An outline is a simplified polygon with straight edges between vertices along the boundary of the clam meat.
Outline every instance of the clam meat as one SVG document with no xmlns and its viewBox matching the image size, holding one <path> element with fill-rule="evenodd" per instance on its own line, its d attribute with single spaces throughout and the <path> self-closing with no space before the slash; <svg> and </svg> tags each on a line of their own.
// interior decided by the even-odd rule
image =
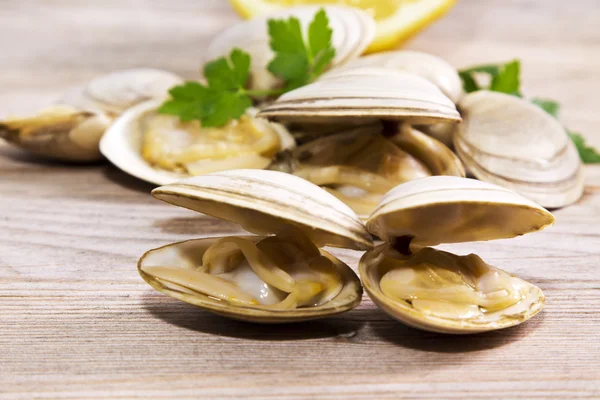
<svg viewBox="0 0 600 400">
<path fill-rule="evenodd" d="M 212 172 L 236 169 L 263 169 L 270 165 L 276 153 L 294 146 L 294 140 L 283 126 L 254 116 L 255 112 L 251 109 L 238 120 L 234 120 L 222 127 L 202 127 L 199 121 L 182 122 L 175 116 L 161 114 L 157 112 L 159 102 L 147 102 L 132 108 L 120 117 L 107 132 L 101 143 L 101 151 L 113 164 L 132 175 L 155 184 L 167 184 L 183 178 Z"/>
<path fill-rule="evenodd" d="M 475 254 L 460 256 L 430 247 L 438 244 L 511 238 L 543 229 L 554 222 L 554 217 L 545 209 L 507 189 L 471 179 L 447 176 L 437 176 L 406 182 L 387 193 L 367 222 L 367 229 L 387 242 L 366 253 L 360 261 L 359 270 L 364 288 L 375 303 L 394 318 L 413 327 L 436 332 L 461 334 L 481 332 L 513 326 L 528 320 L 543 308 L 545 300 L 542 291 L 536 286 L 488 264 Z"/>
<path fill-rule="evenodd" d="M 74 162 L 92 162 L 102 159 L 99 147 L 99 142 L 105 131 L 112 123 L 114 119 L 128 108 L 146 100 L 165 98 L 169 88 L 181 82 L 181 78 L 169 72 L 152 69 L 135 69 L 115 72 L 95 78 L 85 85 L 70 91 L 54 106 L 46 108 L 34 116 L 22 118 L 11 118 L 0 122 L 0 137 L 16 145 L 37 155 L 56 160 Z"/>
<path fill-rule="evenodd" d="M 138 268 L 143 279 L 156 289 L 168 295 L 231 318 L 264 323 L 279 323 L 312 319 L 347 311 L 357 306 L 363 294 L 359 279 L 349 267 L 320 247 L 327 245 L 357 249 L 372 249 L 372 240 L 355 214 L 337 199 L 318 187 L 302 179 L 282 172 L 259 170 L 234 170 L 195 177 L 155 189 L 152 195 L 166 202 L 238 223 L 248 231 L 262 236 L 255 236 L 196 239 L 172 244 L 147 252 L 139 261 Z"/>
</svg>

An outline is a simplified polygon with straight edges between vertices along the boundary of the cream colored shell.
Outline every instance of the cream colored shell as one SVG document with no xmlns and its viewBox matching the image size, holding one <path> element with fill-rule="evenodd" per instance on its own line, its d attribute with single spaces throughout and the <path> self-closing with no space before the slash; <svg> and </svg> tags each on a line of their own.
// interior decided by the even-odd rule
<svg viewBox="0 0 600 400">
<path fill-rule="evenodd" d="M 466 242 L 510 238 L 543 229 L 554 222 L 552 214 L 533 202 L 509 190 L 492 184 L 471 179 L 449 176 L 434 176 L 407 182 L 396 187 L 386 194 L 367 222 L 367 228 L 370 232 L 391 243 L 378 246 L 375 250 L 365 253 L 359 264 L 359 273 L 364 287 L 372 300 L 385 312 L 407 325 L 434 332 L 460 334 L 475 333 L 510 327 L 523 322 L 535 315 L 543 308 L 545 300 L 542 291 L 534 285 L 517 280 L 528 289 L 526 296 L 517 303 L 503 309 L 485 314 L 482 318 L 463 320 L 441 317 L 424 313 L 384 295 L 379 285 L 382 275 L 379 266 L 395 242 L 406 250 L 408 241 L 399 238 L 412 238 L 411 250 L 443 243 Z"/>
<path fill-rule="evenodd" d="M 272 104 L 261 111 L 258 115 L 284 121 L 314 122 L 367 121 L 381 119 L 406 121 L 412 124 L 427 124 L 439 122 L 459 122 L 461 118 L 453 102 L 441 92 L 439 88 L 424 78 L 410 73 L 382 68 L 371 67 L 340 71 L 334 70 L 320 80 L 284 94 Z"/>
<path fill-rule="evenodd" d="M 445 60 L 434 55 L 418 51 L 404 50 L 398 50 L 364 56 L 336 68 L 337 71 L 368 67 L 381 67 L 396 70 L 404 71 L 421 76 L 437 86 L 443 93 L 455 103 L 458 103 L 463 94 L 463 89 L 461 80 L 456 69 Z"/>
<path fill-rule="evenodd" d="M 488 183 L 472 179 L 450 176 L 434 176 L 407 182 L 396 187 L 386 194 L 367 222 L 367 230 L 385 240 L 406 236 L 414 238 L 412 244 L 430 246 L 446 243 L 481 241 L 515 237 L 540 230 L 554 222 L 552 214 L 535 203 L 507 189 Z"/>
<path fill-rule="evenodd" d="M 362 289 L 360 281 L 354 272 L 344 263 L 324 250 L 320 250 L 322 255 L 329 259 L 340 275 L 343 285 L 341 291 L 331 300 L 319 306 L 286 310 L 271 310 L 240 306 L 221 301 L 200 293 L 190 293 L 180 288 L 157 279 L 143 270 L 155 266 L 166 266 L 189 269 L 202 264 L 202 258 L 207 249 L 221 238 L 204 238 L 170 244 L 147 252 L 141 257 L 138 263 L 138 270 L 143 279 L 155 289 L 169 296 L 218 314 L 234 319 L 259 323 L 284 323 L 304 321 L 338 314 L 349 310 L 355 307 L 360 303 L 362 296 Z M 260 236 L 247 237 L 254 242 L 264 238 Z"/>
<path fill-rule="evenodd" d="M 268 71 L 267 67 L 274 55 L 269 45 L 268 24 L 268 19 L 286 19 L 292 17 L 298 18 L 305 33 L 310 23 L 322 6 L 301 6 L 288 8 L 270 15 L 260 17 L 234 25 L 214 38 L 206 51 L 205 60 L 209 61 L 219 57 L 228 55 L 234 48 L 239 48 L 249 53 L 252 58 L 250 81 L 250 88 L 260 90 L 271 89 L 279 86 L 283 83 Z M 324 6 L 325 10 L 329 19 L 329 25 L 333 31 L 332 44 L 337 51 L 332 63 L 333 68 L 359 56 L 368 46 L 374 37 L 375 33 L 375 21 L 367 14 L 358 8 L 339 6 Z"/>
<path fill-rule="evenodd" d="M 515 191 L 545 207 L 553 208 L 568 205 L 578 200 L 583 193 L 584 183 L 583 169 L 576 148 L 559 122 L 536 105 L 517 97 L 495 92 L 479 91 L 465 96 L 459 105 L 464 120 L 454 138 L 455 149 L 470 172 L 477 178 L 503 186 Z"/>
<path fill-rule="evenodd" d="M 102 157 L 99 148 L 99 142 L 105 131 L 111 124 L 115 118 L 129 108 L 145 100 L 165 98 L 169 88 L 181 82 L 181 78 L 169 72 L 152 69 L 133 69 L 115 72 L 95 78 L 85 85 L 72 90 L 65 95 L 58 106 L 48 108 L 31 117 L 9 119 L 0 123 L 0 137 L 35 154 L 62 161 L 83 162 L 99 161 Z"/>
<path fill-rule="evenodd" d="M 381 272 L 378 267 L 381 261 L 381 257 L 385 255 L 389 245 L 383 244 L 371 251 L 364 254 L 359 263 L 359 272 L 364 289 L 375 304 L 390 316 L 409 326 L 427 331 L 451 334 L 471 334 L 507 328 L 523 323 L 537 314 L 545 306 L 545 298 L 542 291 L 537 286 L 518 280 L 528 288 L 527 295 L 518 303 L 503 309 L 485 314 L 483 318 L 462 320 L 441 317 L 424 313 L 385 295 L 380 288 Z"/>
<path fill-rule="evenodd" d="M 114 123 L 107 131 L 100 143 L 100 150 L 107 159 L 121 170 L 144 181 L 158 185 L 165 185 L 189 177 L 187 174 L 156 168 L 148 163 L 142 156 L 141 152 L 144 133 L 139 123 L 147 114 L 154 112 L 160 105 L 161 101 L 149 101 L 131 108 L 120 117 Z M 261 118 L 257 123 L 267 124 L 276 131 L 280 138 L 283 150 L 295 146 L 294 140 L 286 129 L 278 124 L 269 123 Z"/>
<path fill-rule="evenodd" d="M 321 188 L 301 178 L 281 172 L 264 170 L 232 170 L 198 176 L 157 188 L 152 192 L 153 196 L 166 202 L 240 224 L 248 232 L 264 235 L 280 232 L 290 226 L 299 229 L 319 247 L 332 246 L 363 250 L 372 248 L 372 239 L 359 219 L 348 206 Z"/>
</svg>

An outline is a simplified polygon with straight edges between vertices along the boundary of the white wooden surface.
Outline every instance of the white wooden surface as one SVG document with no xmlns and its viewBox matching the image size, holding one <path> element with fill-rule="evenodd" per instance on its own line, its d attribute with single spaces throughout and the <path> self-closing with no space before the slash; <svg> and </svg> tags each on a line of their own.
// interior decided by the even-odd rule
<svg viewBox="0 0 600 400">
<path fill-rule="evenodd" d="M 556 211 L 557 224 L 544 232 L 511 240 L 446 246 L 459 253 L 476 252 L 487 260 L 540 286 L 547 295 L 547 308 L 530 322 L 509 330 L 468 337 L 441 336 L 409 329 L 387 318 L 366 296 L 359 308 L 341 316 L 309 323 L 270 327 L 231 322 L 156 293 L 137 276 L 135 260 L 147 249 L 178 240 L 240 232 L 235 226 L 160 203 L 149 196 L 150 187 L 105 164 L 77 168 L 40 161 L 0 143 L 0 399 L 65 398 L 300 398 L 551 398 L 600 397 L 600 168 L 588 167 L 588 184 L 584 198 L 576 205 Z M 141 0 L 0 0 L 0 115 L 31 111 L 59 96 L 61 92 L 100 73 L 134 66 L 154 66 L 195 78 L 205 44 L 211 36 L 237 19 L 224 0 L 147 1 Z M 441 55 L 460 68 L 475 63 L 520 58 L 523 62 L 524 91 L 529 95 L 553 97 L 562 102 L 564 123 L 600 146 L 599 81 L 600 61 L 600 8 L 595 0 L 561 1 L 464 0 L 446 17 L 407 46 Z M 354 267 L 360 254 L 350 251 L 332 251 Z"/>
</svg>

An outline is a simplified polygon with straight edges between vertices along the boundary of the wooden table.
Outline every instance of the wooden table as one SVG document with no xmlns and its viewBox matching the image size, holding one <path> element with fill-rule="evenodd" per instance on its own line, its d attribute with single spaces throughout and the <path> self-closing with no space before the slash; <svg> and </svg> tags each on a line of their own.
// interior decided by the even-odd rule
<svg viewBox="0 0 600 400">
<path fill-rule="evenodd" d="M 542 287 L 547 297 L 547 308 L 530 322 L 513 329 L 468 337 L 442 336 L 409 329 L 385 316 L 366 296 L 358 309 L 336 318 L 287 326 L 258 326 L 228 321 L 157 293 L 142 281 L 135 270 L 136 260 L 145 250 L 185 238 L 239 233 L 238 227 L 155 201 L 149 195 L 150 187 L 105 164 L 78 168 L 41 161 L 7 145 L 0 146 L 0 399 L 65 398 L 275 398 L 478 398 L 600 397 L 600 169 L 589 167 L 586 194 L 577 205 L 556 211 L 557 224 L 544 232 L 511 240 L 448 246 L 459 253 L 475 251 L 485 259 Z M 62 0 L 2 0 L 0 8 L 0 115 L 31 111 L 59 96 L 65 89 L 106 71 L 139 66 L 166 68 L 194 79 L 206 44 L 212 35 L 237 20 L 224 1 Z M 498 1 L 464 0 L 443 20 L 409 43 L 408 47 L 436 53 L 458 66 L 520 58 L 523 62 L 524 92 L 561 100 L 565 125 L 585 133 L 593 144 L 599 145 L 600 8 L 595 0 Z M 334 253 L 355 267 L 360 253 L 335 249 Z"/>
</svg>

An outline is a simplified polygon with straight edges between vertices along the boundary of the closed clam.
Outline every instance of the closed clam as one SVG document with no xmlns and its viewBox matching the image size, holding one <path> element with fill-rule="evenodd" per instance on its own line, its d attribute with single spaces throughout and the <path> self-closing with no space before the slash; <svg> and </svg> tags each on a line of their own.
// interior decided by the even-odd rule
<svg viewBox="0 0 600 400">
<path fill-rule="evenodd" d="M 292 17 L 296 17 L 305 31 L 318 10 L 323 7 L 317 6 L 303 6 L 299 7 L 293 7 L 237 24 L 217 36 L 211 41 L 205 55 L 208 61 L 229 54 L 232 49 L 239 48 L 250 54 L 252 58 L 252 64 L 249 87 L 258 90 L 266 90 L 275 88 L 282 85 L 281 81 L 267 70 L 267 66 L 274 56 L 269 45 L 268 25 L 267 20 L 272 19 L 282 19 Z M 361 55 L 371 42 L 375 34 L 375 23 L 372 17 L 359 9 L 341 6 L 324 6 L 325 10 L 329 19 L 329 25 L 333 31 L 332 44 L 336 50 L 336 54 L 331 64 L 332 68 L 343 64 Z"/>
<path fill-rule="evenodd" d="M 583 169 L 576 148 L 559 122 L 540 108 L 523 99 L 497 92 L 479 91 L 465 96 L 459 106 L 464 120 L 454 138 L 455 149 L 469 171 L 477 178 L 503 186 L 515 191 L 545 207 L 561 207 L 577 201 L 583 193 L 584 182 Z"/>
<path fill-rule="evenodd" d="M 188 177 L 218 171 L 245 168 L 256 168 L 261 169 L 267 167 L 276 153 L 295 145 L 294 140 L 283 126 L 254 116 L 254 110 L 250 110 L 238 120 L 232 121 L 223 127 L 215 128 L 204 128 L 198 121 L 182 122 L 176 117 L 157 113 L 160 102 L 150 100 L 128 110 L 107 131 L 100 144 L 102 154 L 116 166 L 131 175 L 151 183 L 163 185 Z"/>
<path fill-rule="evenodd" d="M 463 89 L 461 80 L 456 69 L 445 60 L 432 54 L 417 51 L 405 50 L 398 50 L 362 56 L 335 69 L 336 72 L 346 70 L 370 67 L 376 67 L 403 71 L 418 75 L 428 80 L 435 85 L 451 100 L 455 103 L 458 103 L 463 94 Z"/>
<path fill-rule="evenodd" d="M 542 291 L 536 286 L 488 264 L 476 255 L 460 256 L 429 247 L 444 243 L 455 243 L 510 238 L 540 230 L 554 222 L 552 214 L 533 202 L 507 189 L 484 182 L 459 177 L 439 176 L 411 181 L 398 186 L 386 194 L 367 222 L 367 230 L 388 242 L 366 253 L 360 261 L 359 270 L 363 286 L 373 301 L 389 315 L 410 326 L 435 332 L 461 334 L 482 332 L 510 327 L 528 320 L 543 308 L 545 300 Z"/>
<path fill-rule="evenodd" d="M 99 142 L 106 129 L 110 126 L 114 119 L 128 108 L 141 102 L 151 99 L 160 99 L 166 97 L 167 91 L 170 87 L 181 82 L 179 77 L 169 72 L 152 69 L 134 69 L 115 72 L 94 79 L 85 85 L 68 92 L 56 105 L 41 111 L 35 116 L 20 118 L 11 118 L 0 122 L 0 137 L 35 154 L 57 160 L 75 162 L 90 162 L 100 160 L 102 156 L 99 150 Z"/>
<path fill-rule="evenodd" d="M 362 292 L 359 279 L 347 265 L 319 247 L 328 245 L 362 250 L 372 248 L 371 238 L 353 212 L 333 196 L 303 179 L 279 172 L 259 170 L 237 170 L 204 175 L 154 189 L 153 196 L 166 202 L 240 224 L 246 231 L 266 236 L 232 237 L 199 239 L 171 244 L 148 252 L 139 260 L 138 269 L 143 279 L 156 289 L 168 295 L 213 312 L 236 319 L 265 323 L 283 323 L 318 318 L 350 310 L 360 303 Z"/>
<path fill-rule="evenodd" d="M 371 121 L 382 120 L 399 120 L 414 124 L 431 124 L 441 122 L 459 122 L 461 118 L 454 104 L 439 88 L 423 77 L 406 72 L 372 67 L 338 71 L 334 70 L 317 81 L 284 94 L 273 103 L 264 108 L 258 115 L 284 122 L 313 122 L 317 123 Z"/>
</svg>

